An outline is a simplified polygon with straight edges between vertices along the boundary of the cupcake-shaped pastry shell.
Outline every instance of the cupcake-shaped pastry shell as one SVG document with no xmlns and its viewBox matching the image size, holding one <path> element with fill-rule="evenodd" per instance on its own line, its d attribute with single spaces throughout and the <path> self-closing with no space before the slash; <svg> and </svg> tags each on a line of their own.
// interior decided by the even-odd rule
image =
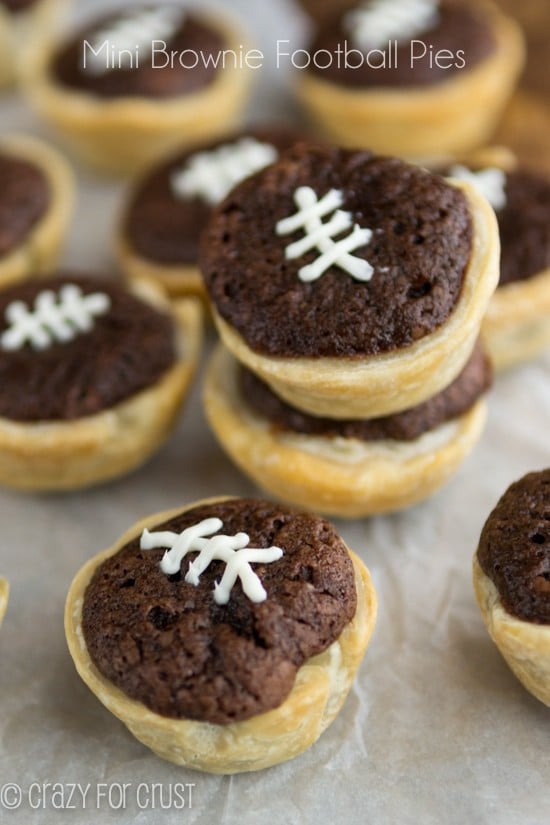
<svg viewBox="0 0 550 825">
<path fill-rule="evenodd" d="M 74 197 L 74 179 L 71 169 L 57 151 L 37 139 L 21 135 L 7 135 L 0 137 L 0 287 L 49 270 L 55 265 L 72 213 Z"/>
<path fill-rule="evenodd" d="M 193 375 L 199 353 L 201 334 L 201 308 L 198 302 L 190 298 L 171 305 L 157 286 L 144 282 L 127 290 L 111 280 L 67 275 L 35 280 L 0 293 L 0 484 L 23 490 L 68 490 L 102 482 L 126 473 L 141 464 L 164 442 L 172 428 Z"/>
<path fill-rule="evenodd" d="M 474 347 L 484 313 L 498 280 L 499 241 L 493 210 L 473 186 L 448 181 L 394 159 L 312 145 L 298 145 L 283 155 L 279 161 L 237 187 L 215 211 L 202 239 L 200 263 L 219 332 L 226 347 L 289 404 L 312 415 L 358 419 L 387 415 L 417 406 L 449 385 L 464 367 Z M 296 206 L 302 195 L 316 202 L 306 209 Z M 362 267 L 371 266 L 365 280 Z M 355 248 L 349 259 L 350 242 Z"/>
<path fill-rule="evenodd" d="M 0 87 L 8 86 L 21 79 L 25 71 L 27 61 L 31 59 L 35 48 L 43 48 L 45 41 L 54 36 L 64 15 L 70 4 L 70 0 L 3 0 L 0 4 Z"/>
<path fill-rule="evenodd" d="M 517 677 L 534 696 L 550 707 L 550 469 L 526 476 L 511 486 L 502 497 L 484 526 L 473 564 L 473 579 L 476 597 L 487 629 L 504 658 Z"/>
<path fill-rule="evenodd" d="M 480 20 L 492 38 L 493 46 L 482 59 L 468 62 L 472 41 L 468 34 L 457 40 L 453 49 L 436 48 L 438 28 L 403 37 L 403 41 L 391 39 L 376 45 L 386 51 L 386 69 L 373 69 L 365 85 L 338 83 L 338 75 L 306 69 L 296 72 L 296 88 L 299 100 L 324 137 L 342 146 L 364 146 L 376 151 L 419 160 L 465 152 L 478 147 L 489 138 L 514 87 L 523 63 L 524 49 L 521 29 L 490 3 L 467 3 L 462 6 L 451 3 L 451 14 L 468 15 Z M 398 82 L 401 77 L 392 61 L 400 67 L 411 65 L 411 43 L 417 40 L 425 45 L 429 81 L 416 85 L 376 85 L 382 71 L 390 75 L 394 72 Z M 346 10 L 340 20 L 324 22 L 325 38 L 319 36 L 309 48 L 313 57 L 318 51 L 320 66 L 327 64 L 325 39 L 334 40 L 334 31 L 339 29 L 350 12 Z M 454 72 L 438 70 L 433 55 L 444 50 L 448 57 L 439 63 L 445 68 L 449 67 L 448 54 L 454 55 L 457 68 Z M 359 24 L 354 22 L 339 38 L 350 48 L 357 48 L 353 35 Z M 381 59 L 374 47 L 366 51 L 373 66 L 380 67 Z M 450 24 L 450 32 L 461 30 L 460 22 Z M 392 13 L 406 15 L 407 9 L 395 8 Z M 448 14 L 443 3 L 439 13 L 443 16 Z M 378 14 L 391 14 L 382 7 Z M 389 0 L 398 7 L 401 0 Z M 352 66 L 358 58 L 351 57 Z M 351 71 L 356 78 L 359 71 Z M 460 68 L 462 58 L 466 65 Z"/>
<path fill-rule="evenodd" d="M 181 10 L 178 22 L 171 26 L 144 16 L 172 9 L 176 14 L 179 6 L 173 3 L 157 7 L 141 5 L 100 20 L 71 39 L 37 49 L 26 74 L 26 88 L 33 107 L 63 135 L 70 147 L 85 161 L 110 173 L 132 173 L 181 145 L 192 145 L 226 132 L 239 121 L 249 90 L 251 71 L 232 57 L 224 58 L 223 52 L 239 54 L 243 43 L 238 25 L 224 14 Z M 99 57 L 105 56 L 105 66 L 84 65 L 84 52 L 86 41 L 100 50 L 99 38 L 109 46 Z M 168 54 L 175 53 L 172 64 L 163 56 L 150 53 L 155 31 L 160 31 Z M 130 43 L 133 54 L 139 49 L 131 67 L 116 62 Z M 181 55 L 184 65 L 194 51 L 197 55 L 198 68 L 184 67 L 178 62 Z M 142 34 L 134 46 L 135 31 L 141 24 Z"/>
<path fill-rule="evenodd" d="M 479 439 L 486 419 L 486 405 L 483 397 L 491 382 L 491 369 L 480 348 L 454 383 L 442 393 L 417 408 L 385 418 L 362 421 L 341 421 L 317 418 L 300 413 L 279 399 L 251 373 L 245 372 L 221 345 L 212 358 L 205 381 L 204 402 L 206 416 L 221 445 L 235 463 L 262 488 L 279 499 L 311 510 L 341 517 L 362 517 L 401 509 L 427 498 L 449 479 Z"/>
<path fill-rule="evenodd" d="M 9 585 L 5 578 L 0 578 L 0 627 L 1 627 L 6 611 L 8 603 L 9 595 Z"/>
<path fill-rule="evenodd" d="M 90 560 L 75 577 L 68 594 L 65 613 L 65 628 L 70 651 L 78 672 L 100 701 L 127 725 L 133 734 L 160 756 L 183 766 L 215 773 L 235 773 L 265 768 L 296 756 L 311 746 L 339 712 L 365 651 L 375 623 L 377 600 L 368 572 L 360 559 L 348 550 L 330 525 L 317 517 L 294 513 L 266 502 L 212 499 L 147 518 L 133 526 L 113 547 Z M 152 532 L 152 547 L 160 547 L 157 529 L 175 531 L 174 536 L 205 518 L 220 517 L 225 535 L 247 529 L 251 547 L 280 546 L 284 553 L 278 563 L 253 565 L 267 596 L 263 602 L 253 604 L 236 581 L 226 604 L 215 604 L 213 589 L 215 577 L 225 575 L 221 562 L 203 571 L 196 589 L 184 580 L 185 558 L 181 575 L 168 577 L 158 568 L 164 549 L 139 550 L 139 538 L 145 528 Z M 137 660 L 126 643 L 129 620 L 142 645 Z M 102 609 L 116 598 L 116 616 Z M 104 632 L 104 643 L 96 644 Z"/>
</svg>

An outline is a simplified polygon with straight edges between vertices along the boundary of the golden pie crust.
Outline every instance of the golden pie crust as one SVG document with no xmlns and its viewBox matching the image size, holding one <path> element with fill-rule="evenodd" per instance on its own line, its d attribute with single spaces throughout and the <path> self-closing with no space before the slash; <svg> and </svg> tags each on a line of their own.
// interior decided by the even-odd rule
<svg viewBox="0 0 550 825">
<path fill-rule="evenodd" d="M 377 598 L 368 570 L 359 558 L 350 551 L 354 568 L 357 593 L 357 610 L 353 619 L 345 628 L 337 641 L 321 654 L 310 659 L 299 669 L 293 689 L 282 705 L 275 709 L 244 721 L 223 725 L 167 718 L 153 712 L 137 701 L 132 700 L 100 674 L 89 656 L 84 639 L 81 620 L 85 590 L 97 566 L 142 532 L 145 527 L 151 527 L 196 506 L 223 500 L 214 498 L 146 518 L 136 524 L 121 537 L 114 546 L 89 560 L 75 577 L 68 593 L 65 610 L 65 630 L 70 652 L 80 676 L 102 703 L 127 726 L 134 736 L 161 757 L 182 766 L 217 774 L 229 774 L 263 769 L 295 757 L 311 746 L 334 719 L 342 706 L 367 647 L 376 622 Z"/>
<path fill-rule="evenodd" d="M 243 399 L 238 387 L 236 361 L 220 346 L 213 356 L 205 380 L 203 397 L 206 416 L 220 444 L 237 466 L 259 486 L 281 500 L 306 509 L 344 518 L 362 517 L 402 509 L 427 498 L 446 482 L 478 441 L 486 419 L 486 403 L 481 399 L 466 413 L 454 421 L 437 428 L 412 442 L 386 441 L 367 442 L 339 437 L 333 438 L 278 432 L 272 429 L 270 422 L 253 411 Z"/>
<path fill-rule="evenodd" d="M 0 137 L 0 152 L 30 163 L 39 169 L 46 178 L 50 188 L 50 202 L 43 216 L 28 233 L 21 244 L 0 259 L 0 288 L 29 277 L 50 271 L 55 265 L 72 216 L 74 200 L 74 176 L 68 164 L 57 151 L 36 138 L 22 135 L 7 135 Z"/>
<path fill-rule="evenodd" d="M 461 293 L 453 312 L 445 324 L 411 346 L 380 355 L 361 358 L 288 358 L 264 356 L 252 350 L 237 331 L 221 318 L 213 307 L 213 317 L 223 342 L 236 358 L 258 375 L 287 403 L 310 414 L 335 418 L 356 419 L 384 416 L 417 406 L 446 388 L 460 374 L 472 352 L 490 299 L 498 283 L 500 246 L 496 219 L 492 208 L 470 183 L 449 179 L 450 183 L 463 190 L 468 200 L 473 224 L 472 250 Z"/>
<path fill-rule="evenodd" d="M 37 0 L 32 7 L 15 14 L 8 11 L 4 6 L 0 4 L 0 88 L 11 85 L 21 79 L 27 60 L 31 58 L 34 49 L 42 47 L 45 40 L 53 36 L 70 5 L 70 0 Z"/>
<path fill-rule="evenodd" d="M 0 628 L 1 626 L 6 612 L 9 596 L 9 584 L 5 579 L 0 577 Z"/>
<path fill-rule="evenodd" d="M 35 50 L 33 59 L 29 60 L 25 80 L 26 92 L 35 110 L 57 129 L 75 153 L 84 161 L 106 172 L 118 174 L 134 173 L 167 153 L 214 138 L 237 126 L 248 97 L 252 70 L 235 68 L 231 63 L 217 73 L 215 78 L 207 87 L 192 94 L 157 100 L 141 97 L 125 97 L 107 99 L 63 87 L 53 77 L 50 66 L 58 47 L 46 43 L 44 48 Z M 239 52 L 243 39 L 236 26 L 223 15 L 212 16 L 201 10 L 201 20 L 221 34 L 228 48 Z"/>
<path fill-rule="evenodd" d="M 309 71 L 297 72 L 296 91 L 300 102 L 322 134 L 334 143 L 355 148 L 362 146 L 379 153 L 420 160 L 466 152 L 484 143 L 491 135 L 512 92 L 524 62 L 524 41 L 520 27 L 490 3 L 482 5 L 490 19 L 496 41 L 495 51 L 471 70 L 460 71 L 447 81 L 427 87 L 395 88 L 350 89 L 325 80 Z"/>
<path fill-rule="evenodd" d="M 129 472 L 145 462 L 162 444 L 171 432 L 181 408 L 181 404 L 193 378 L 200 351 L 202 334 L 202 311 L 200 303 L 194 299 L 181 299 L 171 305 L 157 286 L 141 282 L 130 290 L 142 299 L 172 314 L 176 325 L 178 358 L 176 362 L 157 382 L 117 405 L 94 415 L 70 421 L 35 423 L 21 423 L 0 417 L 0 484 L 26 491 L 56 491 L 77 489 L 106 481 Z"/>
<path fill-rule="evenodd" d="M 542 625 L 522 620 L 508 613 L 503 605 L 496 587 L 492 581 L 480 567 L 476 552 L 473 563 L 473 579 L 475 594 L 486 627 L 491 637 L 509 666 L 528 691 L 546 705 L 550 707 L 550 625 Z"/>
</svg>

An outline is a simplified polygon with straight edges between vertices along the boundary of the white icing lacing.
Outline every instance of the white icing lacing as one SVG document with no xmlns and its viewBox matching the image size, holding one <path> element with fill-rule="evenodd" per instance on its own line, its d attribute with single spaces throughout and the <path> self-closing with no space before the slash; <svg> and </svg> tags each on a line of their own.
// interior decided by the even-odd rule
<svg viewBox="0 0 550 825">
<path fill-rule="evenodd" d="M 67 284 L 61 288 L 58 294 L 50 290 L 45 290 L 39 293 L 31 310 L 23 301 L 15 301 L 6 306 L 5 319 L 10 325 L 0 338 L 0 347 L 6 351 L 20 350 L 27 342 L 36 350 L 45 350 L 55 342 L 61 343 L 69 342 L 79 335 L 91 331 L 94 325 L 94 317 L 106 314 L 112 305 L 108 295 L 100 292 L 84 295 L 80 287 L 72 284 Z"/>
<path fill-rule="evenodd" d="M 179 571 L 184 557 L 190 552 L 199 551 L 199 555 L 189 565 L 185 578 L 186 583 L 197 586 L 200 580 L 200 576 L 214 560 L 223 561 L 226 565 L 221 581 L 215 583 L 214 598 L 217 604 L 223 605 L 228 603 L 232 589 L 237 579 L 241 580 L 243 591 L 250 600 L 257 603 L 265 601 L 267 594 L 259 578 L 249 565 L 253 563 L 269 563 L 279 560 L 283 554 L 283 550 L 277 547 L 263 548 L 248 548 L 250 539 L 246 533 L 239 533 L 233 536 L 217 535 L 206 539 L 223 528 L 223 522 L 217 518 L 210 518 L 188 528 L 179 534 L 170 531 L 150 533 L 146 528 L 141 535 L 140 549 L 171 548 L 165 552 L 160 564 L 161 570 L 167 575 L 174 575 Z"/>
<path fill-rule="evenodd" d="M 168 41 L 183 24 L 185 17 L 185 10 L 174 6 L 160 7 L 130 12 L 118 18 L 93 34 L 89 41 L 91 49 L 86 55 L 86 69 L 93 74 L 102 75 L 114 68 L 102 48 L 107 41 L 110 54 L 116 54 L 116 68 L 132 68 L 135 54 L 137 48 L 141 58 L 152 53 L 154 39 Z"/>
<path fill-rule="evenodd" d="M 438 0 L 373 0 L 347 13 L 344 18 L 344 26 L 352 37 L 356 46 L 366 52 L 371 48 L 379 48 L 387 46 L 390 40 L 409 40 L 434 27 L 439 19 Z"/>
<path fill-rule="evenodd" d="M 276 161 L 278 156 L 277 150 L 273 146 L 250 137 L 245 137 L 231 144 L 227 144 L 210 151 L 197 153 L 188 160 L 184 168 L 173 173 L 171 180 L 172 189 L 175 196 L 181 198 L 197 196 L 214 205 L 220 202 L 233 187 L 251 175 Z"/>
<path fill-rule="evenodd" d="M 349 254 L 368 244 L 372 237 L 372 230 L 355 225 L 351 214 L 338 208 L 343 204 L 343 193 L 339 190 L 331 189 L 320 201 L 312 187 L 302 186 L 295 191 L 294 200 L 299 211 L 293 215 L 278 222 L 276 226 L 276 233 L 281 236 L 293 233 L 300 229 L 304 230 L 305 236 L 287 247 L 285 253 L 287 259 L 296 259 L 315 248 L 322 254 L 312 263 L 301 267 L 298 273 L 299 278 L 306 283 L 320 278 L 332 265 L 339 267 L 357 280 L 367 282 L 373 277 L 373 267 L 365 260 Z M 352 233 L 335 242 L 334 237 L 352 228 Z M 331 219 L 324 224 L 321 219 L 333 213 Z"/>
<path fill-rule="evenodd" d="M 506 175 L 504 171 L 495 167 L 490 167 L 477 171 L 473 171 L 462 165 L 457 164 L 450 169 L 449 176 L 471 183 L 489 202 L 496 211 L 503 209 L 506 205 L 507 200 L 506 193 Z"/>
</svg>

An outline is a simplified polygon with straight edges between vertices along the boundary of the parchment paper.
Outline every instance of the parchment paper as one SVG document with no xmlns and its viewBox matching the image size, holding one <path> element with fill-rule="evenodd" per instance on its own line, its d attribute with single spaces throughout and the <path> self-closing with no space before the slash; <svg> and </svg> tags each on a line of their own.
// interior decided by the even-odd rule
<svg viewBox="0 0 550 825">
<path fill-rule="evenodd" d="M 28 496 L 0 492 L 0 573 L 12 582 L 11 600 L 0 636 L 0 789 L 11 782 L 21 785 L 21 807 L 10 811 L 0 805 L 0 823 L 195 823 L 334 823 L 345 822 L 439 824 L 544 825 L 550 821 L 549 768 L 550 713 L 518 684 L 487 635 L 473 597 L 470 572 L 472 555 L 484 520 L 506 487 L 525 472 L 550 465 L 550 356 L 500 378 L 491 397 L 488 427 L 479 447 L 447 487 L 427 503 L 395 516 L 338 524 L 345 539 L 371 568 L 380 599 L 379 626 L 342 714 L 312 749 L 292 762 L 261 773 L 228 778 L 188 772 L 156 758 L 98 703 L 77 676 L 65 646 L 62 622 L 64 598 L 73 575 L 86 559 L 111 543 L 140 516 L 213 494 L 255 494 L 254 489 L 221 453 L 202 418 L 198 381 L 174 437 L 146 467 L 128 478 L 88 492 L 62 496 Z M 77 213 L 64 259 L 67 264 L 107 270 L 111 267 L 111 236 L 123 186 L 82 173 Z M 235 0 L 225 5 L 243 14 L 259 45 L 272 55 L 276 37 L 294 39 L 298 47 L 305 25 L 288 1 Z M 257 118 L 292 112 L 283 92 L 289 77 L 267 61 L 250 111 Z M 0 101 L 1 130 L 49 134 L 16 97 Z M 84 805 L 76 790 L 68 797 L 73 783 L 90 786 Z M 54 783 L 66 789 L 55 800 L 67 810 L 54 809 Z M 94 10 L 98 4 L 81 2 L 78 13 Z"/>
</svg>

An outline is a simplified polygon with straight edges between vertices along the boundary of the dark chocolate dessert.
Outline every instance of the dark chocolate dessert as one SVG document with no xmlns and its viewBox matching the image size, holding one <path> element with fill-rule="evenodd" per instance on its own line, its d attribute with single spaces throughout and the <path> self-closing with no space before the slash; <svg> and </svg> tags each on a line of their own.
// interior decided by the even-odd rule
<svg viewBox="0 0 550 825">
<path fill-rule="evenodd" d="M 436 175 L 393 158 L 378 157 L 367 151 L 351 151 L 299 143 L 274 164 L 240 184 L 215 211 L 202 237 L 199 263 L 211 299 L 218 314 L 241 335 L 252 350 L 269 356 L 352 357 L 385 353 L 409 346 L 439 328 L 449 319 L 460 297 L 472 247 L 472 220 L 465 194 Z M 299 277 L 303 269 L 327 256 L 315 247 L 289 259 L 288 247 L 316 235 L 304 226 L 283 237 L 277 230 L 286 219 L 298 215 L 297 194 L 303 189 L 318 202 L 340 192 L 340 208 L 324 216 L 325 224 L 334 222 L 344 210 L 355 229 L 371 230 L 371 239 L 353 252 L 353 264 L 368 262 L 373 270 L 369 281 L 356 280 L 335 261 L 317 279 L 306 283 Z M 351 228 L 320 243 L 331 253 L 338 241 L 350 238 Z"/>
<path fill-rule="evenodd" d="M 188 169 L 195 158 L 211 153 L 215 162 L 216 149 L 236 146 L 237 153 L 244 142 L 259 142 L 264 147 L 272 147 L 272 153 L 265 151 L 266 165 L 276 159 L 278 154 L 304 137 L 296 131 L 280 128 L 260 128 L 232 134 L 175 155 L 161 165 L 151 170 L 135 189 L 125 215 L 122 230 L 131 248 L 142 256 L 157 263 L 166 265 L 195 264 L 197 260 L 200 235 L 207 223 L 214 205 L 206 193 L 180 194 L 177 189 L 179 176 Z M 219 168 L 219 177 L 236 176 L 236 170 L 242 163 L 236 155 L 230 162 L 229 170 Z M 248 176 L 245 172 L 237 182 Z"/>
<path fill-rule="evenodd" d="M 11 13 L 15 14 L 26 11 L 36 4 L 38 0 L 0 0 L 0 7 L 4 7 Z"/>
<path fill-rule="evenodd" d="M 478 344 L 469 362 L 454 382 L 446 389 L 419 406 L 397 414 L 369 420 L 339 420 L 316 417 L 304 413 L 292 407 L 281 399 L 263 382 L 249 370 L 240 367 L 240 381 L 243 400 L 257 413 L 268 420 L 275 432 L 291 432 L 314 436 L 351 438 L 366 441 L 376 441 L 388 439 L 398 441 L 411 441 L 436 428 L 465 414 L 492 385 L 492 368 L 480 344 Z"/>
<path fill-rule="evenodd" d="M 268 596 L 264 602 L 251 602 L 237 579 L 227 604 L 217 604 L 213 597 L 214 584 L 224 574 L 224 563 L 215 561 L 202 573 L 197 587 L 184 581 L 188 560 L 184 559 L 181 573 L 168 576 L 158 567 L 164 553 L 163 549 L 141 550 L 139 536 L 98 567 L 85 592 L 82 623 L 88 653 L 101 673 L 127 695 L 163 716 L 222 724 L 243 720 L 280 706 L 292 689 L 298 668 L 307 660 L 332 645 L 355 614 L 357 600 L 352 562 L 347 550 L 330 523 L 315 515 L 303 514 L 263 501 L 235 499 L 196 507 L 153 529 L 178 533 L 206 519 L 217 517 L 223 522 L 223 534 L 232 536 L 241 531 L 249 535 L 251 547 L 266 548 L 275 545 L 284 551 L 277 562 L 253 564 Z"/>
<path fill-rule="evenodd" d="M 105 17 L 88 26 L 71 39 L 54 57 L 51 70 L 57 81 L 67 88 L 105 98 L 115 98 L 129 96 L 161 99 L 190 94 L 201 90 L 213 81 L 218 70 L 219 56 L 225 45 L 222 37 L 205 22 L 174 4 L 166 4 L 160 7 L 139 5 Z M 165 42 L 167 55 L 202 55 L 196 66 L 194 56 L 190 64 L 181 65 L 179 59 L 167 61 L 165 54 L 155 54 L 151 46 L 154 40 L 159 50 Z M 168 16 L 168 22 L 163 18 L 151 20 L 151 14 Z"/>
<path fill-rule="evenodd" d="M 2 154 L 0 149 L 0 257 L 7 255 L 23 243 L 27 235 L 44 215 L 50 203 L 51 194 L 49 184 L 43 173 L 33 164 L 9 155 Z"/>
<path fill-rule="evenodd" d="M 520 619 L 539 624 L 550 624 L 550 468 L 539 472 L 530 473 L 515 483 L 506 491 L 489 517 L 482 532 L 477 553 L 479 563 L 483 571 L 495 585 L 506 611 Z"/>
<path fill-rule="evenodd" d="M 0 417 L 22 422 L 61 421 L 89 416 L 110 408 L 158 381 L 176 361 L 175 331 L 171 318 L 133 295 L 111 280 L 62 274 L 56 277 L 36 279 L 0 292 Z M 36 349 L 29 340 L 13 350 L 5 342 L 5 335 L 14 325 L 10 323 L 8 307 L 18 303 L 30 314 L 36 314 L 36 299 L 51 290 L 53 301 L 59 305 L 63 288 L 70 284 L 79 287 L 84 296 L 100 293 L 108 297 L 109 309 L 94 318 L 89 331 L 79 332 L 69 340 L 60 340 L 53 333 L 51 343 L 42 349 Z M 55 325 L 74 327 L 69 314 L 63 319 L 57 318 Z M 77 308 L 74 320 L 83 312 Z"/>
<path fill-rule="evenodd" d="M 507 202 L 505 207 L 497 212 L 501 243 L 501 272 L 499 286 L 528 278 L 550 267 L 550 178 L 546 175 L 525 170 L 518 170 L 507 174 L 506 191 Z"/>
</svg>

